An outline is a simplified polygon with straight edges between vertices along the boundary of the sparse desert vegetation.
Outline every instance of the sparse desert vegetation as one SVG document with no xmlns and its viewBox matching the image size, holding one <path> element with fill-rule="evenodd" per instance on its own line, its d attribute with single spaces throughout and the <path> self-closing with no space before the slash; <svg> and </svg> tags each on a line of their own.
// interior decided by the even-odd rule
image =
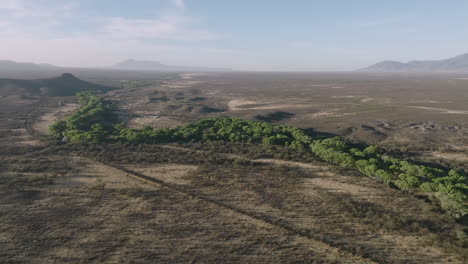
<svg viewBox="0 0 468 264">
<path fill-rule="evenodd" d="M 467 0 L 437 1 L 230 1 L 160 0 L 156 1 L 0 0 L 0 253 L 0 264 L 72 264 L 76 263 L 143 264 L 161 263 L 312 264 L 468 264 L 468 31 Z"/>
<path fill-rule="evenodd" d="M 229 262 L 384 263 L 463 263 L 467 260 L 466 191 L 465 163 L 440 154 L 464 155 L 463 143 L 451 148 L 451 140 L 463 141 L 465 125 L 463 119 L 437 118 L 444 114 L 420 108 L 401 107 L 399 111 L 412 110 L 403 117 L 387 111 L 394 104 L 406 104 L 404 99 L 362 101 L 363 97 L 353 97 L 370 78 L 382 90 L 380 95 L 368 94 L 366 98 L 387 98 L 385 83 L 412 83 L 412 79 L 368 76 L 281 75 L 283 83 L 263 88 L 256 84 L 274 82 L 280 77 L 248 74 L 244 76 L 217 73 L 211 75 L 163 76 L 152 85 L 138 85 L 112 90 L 102 94 L 86 92 L 74 97 L 43 97 L 40 101 L 33 98 L 14 102 L 2 98 L 1 157 L 0 203 L 1 217 L 0 239 L 4 245 L 0 258 L 6 262 L 124 262 L 137 259 L 160 262 Z M 434 135 L 431 145 L 411 138 L 427 133 Z M 280 87 L 295 87 L 302 98 L 287 95 Z M 34 129 L 43 126 L 47 119 L 53 132 L 47 135 Z M 256 100 L 251 87 L 255 87 L 267 95 Z M 62 109 L 75 103 L 80 105 L 73 113 Z M 236 97 L 250 103 L 233 106 Z M 395 138 L 407 142 L 405 146 L 393 143 Z M 414 95 L 407 100 L 412 104 L 421 97 Z M 310 115 L 333 110 L 334 115 Z M 223 111 L 194 111 L 204 107 Z M 138 120 L 138 126 L 126 126 L 134 120 Z M 376 115 L 385 120 L 374 124 Z M 330 86 L 342 86 L 347 88 L 331 90 Z M 442 140 L 442 133 L 447 133 L 447 141 Z M 54 118 L 42 118 L 55 112 Z"/>
</svg>

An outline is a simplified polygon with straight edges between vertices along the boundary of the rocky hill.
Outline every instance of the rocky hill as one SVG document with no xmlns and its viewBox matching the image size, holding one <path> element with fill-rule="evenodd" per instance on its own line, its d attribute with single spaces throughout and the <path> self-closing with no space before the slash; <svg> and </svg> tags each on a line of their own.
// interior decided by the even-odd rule
<svg viewBox="0 0 468 264">
<path fill-rule="evenodd" d="M 73 75 L 68 73 L 65 73 L 60 76 L 52 78 L 32 80 L 10 79 L 0 79 L 0 96 L 21 95 L 31 95 L 62 96 L 74 96 L 77 92 L 88 91 L 99 91 L 106 92 L 115 88 L 83 81 Z"/>
</svg>

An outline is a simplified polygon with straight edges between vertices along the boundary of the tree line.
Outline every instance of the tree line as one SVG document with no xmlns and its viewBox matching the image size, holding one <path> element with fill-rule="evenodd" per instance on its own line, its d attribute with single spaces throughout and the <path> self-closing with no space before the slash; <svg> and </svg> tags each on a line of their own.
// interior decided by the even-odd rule
<svg viewBox="0 0 468 264">
<path fill-rule="evenodd" d="M 88 92 L 78 94 L 78 101 L 81 106 L 76 112 L 62 121 L 58 121 L 50 127 L 51 133 L 54 137 L 68 141 L 86 141 L 101 142 L 105 141 L 152 144 L 176 142 L 205 141 L 222 141 L 255 143 L 284 146 L 289 148 L 309 151 L 328 163 L 356 170 L 383 183 L 390 184 L 404 191 L 417 191 L 428 193 L 440 206 L 456 216 L 462 216 L 468 214 L 468 181 L 463 172 L 455 170 L 446 170 L 417 164 L 389 156 L 382 150 L 374 146 L 360 147 L 352 144 L 339 137 L 327 138 L 309 135 L 303 130 L 295 127 L 226 117 L 219 117 L 203 119 L 193 123 L 173 128 L 154 128 L 147 126 L 137 129 L 127 127 L 125 123 L 112 124 L 107 123 L 112 113 L 112 104 L 94 94 Z"/>
</svg>

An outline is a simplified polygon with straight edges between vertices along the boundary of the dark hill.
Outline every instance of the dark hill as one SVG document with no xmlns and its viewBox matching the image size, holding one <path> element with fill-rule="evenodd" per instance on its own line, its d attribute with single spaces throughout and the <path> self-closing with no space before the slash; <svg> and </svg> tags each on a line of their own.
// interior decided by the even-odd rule
<svg viewBox="0 0 468 264">
<path fill-rule="evenodd" d="M 395 61 L 384 61 L 373 65 L 361 70 L 361 71 L 378 72 L 468 72 L 468 53 L 451 58 L 442 60 L 411 61 L 406 63 Z"/>
<path fill-rule="evenodd" d="M 88 91 L 97 91 L 106 92 L 115 88 L 83 81 L 71 74 L 65 73 L 58 77 L 46 79 L 30 80 L 8 79 L 0 79 L 0 96 L 19 95 L 35 95 L 58 96 L 74 96 L 77 92 Z"/>
</svg>

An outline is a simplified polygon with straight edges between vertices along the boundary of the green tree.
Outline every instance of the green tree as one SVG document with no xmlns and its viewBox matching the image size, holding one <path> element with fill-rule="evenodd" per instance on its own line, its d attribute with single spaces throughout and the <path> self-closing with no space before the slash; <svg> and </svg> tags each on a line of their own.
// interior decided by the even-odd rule
<svg viewBox="0 0 468 264">
<path fill-rule="evenodd" d="M 66 131 L 67 127 L 66 121 L 60 120 L 55 122 L 49 127 L 49 130 L 52 136 L 56 138 L 60 138 L 63 137 L 63 133 Z"/>
</svg>

